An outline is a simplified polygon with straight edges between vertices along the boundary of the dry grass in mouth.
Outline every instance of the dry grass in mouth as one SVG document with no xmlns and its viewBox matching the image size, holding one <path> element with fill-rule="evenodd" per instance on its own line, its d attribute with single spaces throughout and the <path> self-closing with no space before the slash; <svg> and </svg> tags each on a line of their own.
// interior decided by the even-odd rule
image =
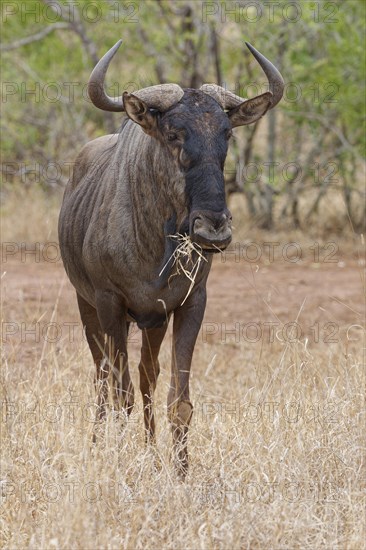
<svg viewBox="0 0 366 550">
<path fill-rule="evenodd" d="M 167 236 L 178 241 L 178 245 L 160 272 L 159 275 L 160 277 L 169 264 L 173 257 L 173 267 L 175 266 L 176 270 L 173 274 L 169 276 L 168 284 L 169 286 L 170 281 L 174 276 L 183 274 L 189 279 L 190 285 L 187 293 L 181 304 L 182 306 L 184 304 L 191 292 L 195 283 L 196 277 L 202 261 L 208 262 L 207 261 L 202 252 L 202 248 L 191 240 L 189 236 L 180 234 L 170 235 Z M 194 251 L 197 255 L 197 259 L 193 260 L 193 255 Z"/>
</svg>

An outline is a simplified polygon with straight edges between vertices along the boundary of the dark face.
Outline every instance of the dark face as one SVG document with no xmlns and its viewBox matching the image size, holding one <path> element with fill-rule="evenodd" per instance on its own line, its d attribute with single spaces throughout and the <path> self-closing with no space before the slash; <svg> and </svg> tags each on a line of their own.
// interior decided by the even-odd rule
<svg viewBox="0 0 366 550">
<path fill-rule="evenodd" d="M 185 190 L 189 215 L 187 222 L 190 238 L 204 249 L 213 252 L 226 249 L 232 238 L 231 221 L 232 217 L 226 205 L 223 170 L 228 148 L 228 142 L 231 135 L 231 124 L 229 119 L 217 102 L 211 97 L 201 91 L 188 89 L 179 103 L 161 116 L 158 124 L 159 128 L 160 139 L 165 143 L 185 177 Z"/>
</svg>

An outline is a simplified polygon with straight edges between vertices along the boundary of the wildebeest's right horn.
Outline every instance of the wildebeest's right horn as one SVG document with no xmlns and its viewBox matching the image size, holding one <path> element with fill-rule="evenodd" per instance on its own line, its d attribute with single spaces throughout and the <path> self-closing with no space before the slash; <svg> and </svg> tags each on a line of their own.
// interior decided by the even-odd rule
<svg viewBox="0 0 366 550">
<path fill-rule="evenodd" d="M 88 84 L 88 93 L 90 98 L 94 105 L 102 110 L 116 112 L 124 111 L 123 100 L 122 96 L 114 98 L 107 95 L 104 88 L 104 83 L 106 72 L 111 61 L 123 41 L 119 40 L 99 61 L 92 72 Z M 133 92 L 133 94 L 146 103 L 148 107 L 162 111 L 166 111 L 180 100 L 184 94 L 183 90 L 177 84 L 163 84 L 149 87 Z"/>
</svg>

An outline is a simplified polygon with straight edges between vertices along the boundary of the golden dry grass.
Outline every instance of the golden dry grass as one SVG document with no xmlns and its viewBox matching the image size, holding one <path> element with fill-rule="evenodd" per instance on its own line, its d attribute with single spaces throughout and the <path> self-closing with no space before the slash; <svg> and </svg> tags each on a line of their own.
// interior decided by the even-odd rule
<svg viewBox="0 0 366 550">
<path fill-rule="evenodd" d="M 296 549 L 364 549 L 365 444 L 363 336 L 359 316 L 354 316 L 354 327 L 333 343 L 302 338 L 284 342 L 277 337 L 252 343 L 214 338 L 210 342 L 198 340 L 193 362 L 191 388 L 194 411 L 189 440 L 190 471 L 185 484 L 177 483 L 170 461 L 171 439 L 166 414 L 166 398 L 169 381 L 171 333 L 166 338 L 161 353 L 161 373 L 155 398 L 158 429 L 156 454 L 144 445 L 142 401 L 138 391 L 133 415 L 125 426 L 110 413 L 105 424 L 105 436 L 94 448 L 91 443 L 94 413 L 93 370 L 90 354 L 79 331 L 72 342 L 65 333 L 54 344 L 41 337 L 37 343 L 31 335 L 6 339 L 1 374 L 1 547 L 9 549 L 122 549 Z M 54 275 L 60 271 L 45 262 L 36 268 L 47 272 L 49 287 L 41 281 L 31 297 L 25 291 L 19 298 L 14 289 L 25 284 L 21 276 L 29 269 L 29 277 L 34 266 L 20 265 L 15 258 L 15 270 L 4 277 L 3 320 L 29 323 L 46 318 L 60 323 L 77 320 L 76 306 L 69 286 Z M 43 237 L 39 227 L 51 228 L 49 238 L 54 239 L 55 211 L 35 197 L 26 215 L 31 222 L 22 229 L 31 242 Z M 131 342 L 130 364 L 134 386 L 137 391 L 138 342 Z M 4 215 L 4 226 L 10 229 L 15 210 Z M 238 290 L 229 283 L 225 288 L 235 301 Z M 361 271 L 358 291 L 361 305 L 363 288 Z M 288 315 L 293 321 L 302 307 Z"/>
<path fill-rule="evenodd" d="M 2 547 L 7 548 L 282 548 L 363 548 L 364 489 L 362 452 L 364 441 L 364 420 L 362 415 L 364 372 L 357 350 L 338 347 L 309 351 L 297 343 L 284 347 L 276 344 L 255 353 L 256 361 L 241 351 L 231 363 L 216 362 L 205 377 L 215 349 L 196 354 L 192 390 L 195 412 L 190 434 L 190 473 L 184 486 L 176 482 L 169 461 L 170 436 L 165 413 L 165 402 L 169 377 L 167 345 L 162 352 L 162 371 L 156 398 L 159 432 L 157 450 L 161 463 L 155 467 L 152 452 L 144 447 L 141 402 L 138 396 L 136 410 L 123 431 L 110 414 L 107 421 L 105 441 L 93 449 L 91 445 L 92 421 L 94 414 L 91 367 L 86 346 L 78 345 L 74 352 L 56 352 L 52 344 L 37 365 L 15 369 L 12 360 L 4 366 L 2 377 Z"/>
</svg>

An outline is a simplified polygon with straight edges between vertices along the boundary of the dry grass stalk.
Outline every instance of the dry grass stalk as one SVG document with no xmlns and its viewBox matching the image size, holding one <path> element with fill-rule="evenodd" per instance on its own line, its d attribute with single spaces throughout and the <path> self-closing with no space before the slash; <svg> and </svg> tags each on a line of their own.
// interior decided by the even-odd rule
<svg viewBox="0 0 366 550">
<path fill-rule="evenodd" d="M 202 253 L 202 248 L 191 240 L 189 236 L 180 234 L 169 235 L 169 237 L 178 240 L 178 245 L 163 267 L 159 274 L 160 277 L 169 264 L 173 257 L 173 267 L 176 266 L 176 271 L 168 277 L 168 285 L 174 276 L 183 274 L 189 279 L 190 285 L 187 293 L 181 304 L 182 306 L 184 304 L 191 292 L 195 283 L 196 277 L 202 261 L 208 262 Z M 194 260 L 193 255 L 194 251 L 197 255 L 197 259 Z"/>
</svg>

